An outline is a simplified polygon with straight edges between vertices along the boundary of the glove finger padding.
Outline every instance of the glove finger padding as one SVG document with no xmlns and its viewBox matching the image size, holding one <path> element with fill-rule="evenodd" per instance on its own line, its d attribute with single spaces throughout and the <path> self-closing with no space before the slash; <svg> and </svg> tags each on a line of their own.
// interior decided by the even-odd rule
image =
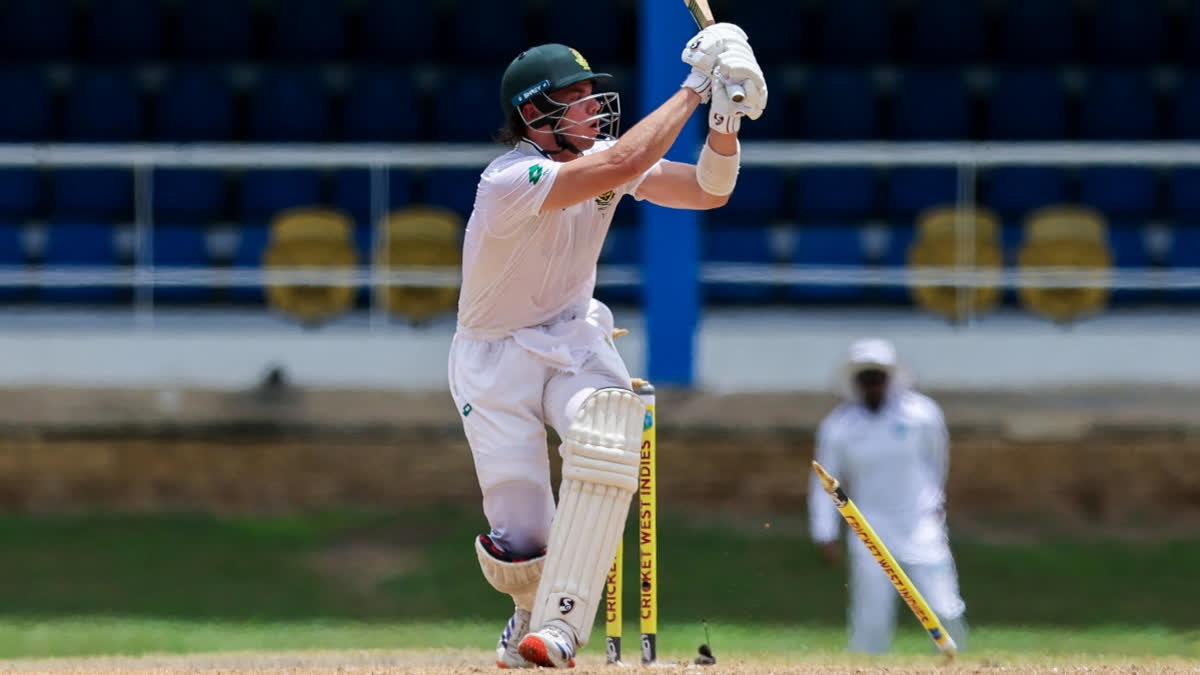
<svg viewBox="0 0 1200 675">
<path fill-rule="evenodd" d="M 711 74 L 716 64 L 716 56 L 726 50 L 731 44 L 743 45 L 746 50 L 750 50 L 745 33 L 737 25 L 726 23 L 721 23 L 705 28 L 688 41 L 681 56 L 682 61 L 698 70 Z"/>
</svg>

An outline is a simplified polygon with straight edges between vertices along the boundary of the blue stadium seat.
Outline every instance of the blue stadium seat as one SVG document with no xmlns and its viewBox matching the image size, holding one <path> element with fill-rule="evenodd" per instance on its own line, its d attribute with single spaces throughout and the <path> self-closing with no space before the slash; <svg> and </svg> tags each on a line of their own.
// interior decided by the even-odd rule
<svg viewBox="0 0 1200 675">
<path fill-rule="evenodd" d="M 50 134 L 50 126 L 52 118 L 52 103 L 51 94 L 43 73 L 36 68 L 17 68 L 0 71 L 0 93 L 5 98 L 4 114 L 0 116 L 0 141 L 9 142 L 32 142 L 46 140 Z"/>
<path fill-rule="evenodd" d="M 1171 134 L 1173 138 L 1186 139 L 1200 139 L 1200 73 L 1190 69 L 1182 77 L 1175 93 L 1172 114 Z"/>
<path fill-rule="evenodd" d="M 422 108 L 417 90 L 407 72 L 393 70 L 367 69 L 358 72 L 351 82 L 345 96 L 342 136 L 345 140 L 354 142 L 377 141 L 399 142 L 420 140 Z"/>
<path fill-rule="evenodd" d="M 754 2 L 738 2 L 728 8 L 728 20 L 743 28 L 750 37 L 755 56 L 760 63 L 773 65 L 800 61 L 804 59 L 809 48 L 802 36 L 806 34 L 805 17 L 801 3 L 791 2 L 772 3 Z"/>
<path fill-rule="evenodd" d="M 59 267 L 90 267 L 100 269 L 108 269 L 118 264 L 113 227 L 106 224 L 71 222 L 54 222 L 48 228 L 42 261 L 46 266 Z M 84 286 L 80 287 L 44 287 L 39 290 L 39 299 L 44 302 L 77 304 L 115 301 L 128 291 L 112 286 Z"/>
<path fill-rule="evenodd" d="M 153 206 L 156 222 L 172 221 L 205 222 L 217 219 L 222 215 L 226 202 L 225 178 L 220 170 L 208 169 L 159 169 L 153 175 Z"/>
<path fill-rule="evenodd" d="M 893 137 L 897 140 L 961 140 L 969 136 L 969 100 L 966 84 L 961 73 L 945 70 L 916 70 L 905 73 L 898 87 L 893 112 Z"/>
<path fill-rule="evenodd" d="M 154 60 L 162 55 L 163 39 L 163 19 L 159 3 L 142 0 L 94 0 L 88 13 L 87 33 L 89 48 L 89 61 L 93 63 L 110 62 L 130 62 Z"/>
<path fill-rule="evenodd" d="M 141 93 L 132 73 L 125 70 L 88 70 L 79 74 L 73 83 L 67 98 L 66 123 L 66 138 L 73 141 L 126 141 L 137 140 L 142 134 L 142 110 Z"/>
<path fill-rule="evenodd" d="M 934 64 L 947 64 L 977 61 L 983 57 L 984 33 L 984 15 L 979 0 L 924 0 L 915 4 L 911 32 L 913 58 L 919 63 Z"/>
<path fill-rule="evenodd" d="M 1110 218 L 1149 218 L 1155 210 L 1157 189 L 1155 170 L 1151 168 L 1130 166 L 1093 166 L 1081 168 L 1079 177 L 1081 201 L 1101 210 Z"/>
<path fill-rule="evenodd" d="M 818 140 L 870 139 L 876 137 L 875 88 L 866 70 L 829 69 L 813 71 L 805 88 L 805 97 L 803 113 L 801 117 L 801 131 L 808 138 Z"/>
<path fill-rule="evenodd" d="M 120 169 L 88 168 L 68 168 L 55 171 L 52 204 L 55 219 L 93 219 L 111 222 L 132 219 L 133 191 L 133 181 L 131 172 Z"/>
<path fill-rule="evenodd" d="M 324 0 L 289 0 L 275 5 L 270 20 L 270 37 L 271 55 L 275 60 L 284 61 L 313 60 L 334 61 L 342 59 L 345 54 L 345 17 L 343 13 L 343 3 Z"/>
<path fill-rule="evenodd" d="M 76 25 L 73 8 L 74 3 L 69 0 L 9 0 L 0 7 L 0 35 L 3 41 L 3 51 L 18 60 L 64 60 L 72 58 L 72 49 L 77 43 L 75 32 Z"/>
<path fill-rule="evenodd" d="M 259 169 L 246 171 L 242 178 L 240 193 L 240 213 L 244 222 L 267 221 L 280 211 L 292 207 L 317 205 L 321 202 L 320 191 L 321 176 L 317 171 L 305 169 Z"/>
<path fill-rule="evenodd" d="M 1200 219 L 1194 218 L 1188 218 L 1177 223 L 1173 229 L 1173 242 L 1168 255 L 1167 266 L 1173 269 L 1187 269 L 1200 271 Z M 1168 301 L 1193 305 L 1200 301 L 1200 289 L 1186 289 L 1168 290 L 1163 294 Z"/>
<path fill-rule="evenodd" d="M 911 221 L 885 226 L 887 239 L 881 258 L 867 261 L 888 268 L 903 268 L 908 266 L 908 252 L 915 239 L 915 226 Z M 913 302 L 911 291 L 907 285 L 900 284 L 864 289 L 867 299 L 891 305 L 910 306 Z"/>
<path fill-rule="evenodd" d="M 375 62 L 402 63 L 432 59 L 436 36 L 433 3 L 407 0 L 368 0 L 363 9 L 363 52 L 368 59 Z M 395 39 L 402 34 L 406 39 Z"/>
<path fill-rule="evenodd" d="M 368 169 L 342 169 L 334 175 L 334 204 L 352 216 L 357 223 L 369 225 L 371 205 L 370 178 Z M 393 168 L 388 171 L 388 201 L 387 208 L 394 209 L 409 205 L 412 201 L 411 176 L 406 170 Z"/>
<path fill-rule="evenodd" d="M 250 117 L 251 136 L 253 141 L 306 141 L 313 142 L 326 140 L 329 129 L 329 104 L 326 90 L 318 72 L 306 69 L 283 68 L 273 71 L 266 76 L 252 94 Z"/>
<path fill-rule="evenodd" d="M 190 225 L 156 224 L 151 233 L 151 260 L 156 269 L 187 267 L 193 268 L 211 267 L 213 263 L 208 250 L 206 229 L 202 226 Z M 205 286 L 155 286 L 153 293 L 154 301 L 168 303 L 192 303 L 210 301 L 213 296 L 213 288 Z"/>
<path fill-rule="evenodd" d="M 1110 224 L 1108 230 L 1108 243 L 1113 255 L 1113 267 L 1118 269 L 1143 268 L 1151 266 L 1152 261 L 1145 245 L 1143 228 L 1135 224 L 1124 222 Z M 1150 289 L 1113 289 L 1110 299 L 1111 304 L 1126 304 L 1143 302 L 1154 296 L 1154 291 Z"/>
<path fill-rule="evenodd" d="M 1200 222 L 1200 167 L 1177 167 L 1170 172 L 1170 211 L 1174 216 Z"/>
<path fill-rule="evenodd" d="M 1019 218 L 1035 208 L 1065 201 L 1066 197 L 1066 185 L 1063 171 L 1055 167 L 1044 166 L 1032 167 L 1021 166 L 1017 167 L 1000 167 L 990 170 L 987 176 L 987 186 L 985 203 L 1004 218 Z"/>
<path fill-rule="evenodd" d="M 891 4 L 883 0 L 841 0 L 823 3 L 818 19 L 818 60 L 829 63 L 852 65 L 863 65 L 887 62 L 892 56 Z"/>
<path fill-rule="evenodd" d="M 239 239 L 232 263 L 233 267 L 243 269 L 252 268 L 257 269 L 261 268 L 263 255 L 269 241 L 269 234 L 266 224 L 244 224 L 239 228 L 238 235 Z M 260 286 L 234 286 L 229 289 L 229 298 L 233 303 L 256 305 L 260 306 L 266 303 L 264 289 Z"/>
<path fill-rule="evenodd" d="M 440 55 L 441 60 L 477 67 L 481 64 L 499 63 L 505 66 L 523 50 L 530 46 L 526 28 L 525 3 L 501 3 L 490 0 L 457 0 L 452 14 L 451 39 Z M 488 90 L 493 91 L 498 90 L 499 76 Z M 485 35 L 481 35 L 481 27 L 486 27 Z M 556 41 L 558 37 L 550 37 L 549 41 Z"/>
<path fill-rule="evenodd" d="M 212 69 L 201 69 L 182 67 L 173 70 L 164 80 L 158 93 L 155 111 L 155 140 L 172 142 L 229 141 L 234 138 L 234 98 L 231 84 L 222 72 Z"/>
<path fill-rule="evenodd" d="M 428 172 L 425 177 L 425 202 L 455 210 L 466 220 L 472 211 L 477 188 L 480 181 L 480 171 L 476 169 L 435 169 Z"/>
<path fill-rule="evenodd" d="M 184 59 L 212 61 L 245 59 L 251 55 L 251 4 L 242 0 L 182 0 L 178 17 L 179 24 L 188 28 L 178 32 L 174 46 Z"/>
<path fill-rule="evenodd" d="M 861 239 L 861 229 L 856 226 L 836 225 L 808 225 L 797 228 L 795 241 L 789 261 L 795 265 L 818 266 L 848 266 L 861 267 L 867 263 Z M 792 301 L 806 303 L 847 303 L 861 301 L 867 297 L 866 288 L 861 286 L 847 285 L 793 284 L 787 290 L 787 297 Z"/>
<path fill-rule="evenodd" d="M 951 204 L 957 201 L 957 170 L 952 167 L 923 167 L 900 167 L 892 170 L 888 178 L 887 197 L 887 208 L 892 217 L 905 220 L 911 219 L 919 211 L 930 206 L 942 204 Z"/>
<path fill-rule="evenodd" d="M 500 73 L 493 71 L 475 71 L 449 76 L 443 82 L 439 96 L 456 102 L 455 115 L 441 114 L 434 115 L 434 136 L 436 141 L 463 142 L 487 142 L 504 123 L 498 92 Z"/>
<path fill-rule="evenodd" d="M 24 221 L 35 215 L 42 204 L 39 175 L 36 170 L 27 168 L 0 168 L 0 217 L 7 223 Z M 8 226 L 0 224 L 0 229 Z"/>
<path fill-rule="evenodd" d="M 877 207 L 875 173 L 873 168 L 857 167 L 801 169 L 797 174 L 796 205 L 801 220 L 814 219 L 860 219 L 869 216 Z"/>
<path fill-rule="evenodd" d="M 11 223 L 0 224 L 0 268 L 24 266 L 27 262 L 23 242 L 23 233 L 22 228 Z M 0 302 L 10 302 L 23 299 L 26 294 L 26 289 L 19 286 L 10 286 L 0 285 Z"/>
<path fill-rule="evenodd" d="M 771 247 L 769 229 L 765 227 L 723 225 L 713 225 L 705 228 L 702 234 L 702 263 L 755 263 L 764 264 L 775 262 Z M 772 286 L 765 284 L 705 283 L 701 289 L 704 302 L 726 303 L 763 302 L 769 300 L 773 292 Z"/>
<path fill-rule="evenodd" d="M 1067 2 L 1048 2 L 1044 0 L 1010 0 L 1003 6 L 1001 26 L 1001 49 L 1004 64 L 1053 65 L 1078 60 L 1078 39 L 1073 7 Z"/>
<path fill-rule="evenodd" d="M 1167 27 L 1166 3 L 1162 0 L 1098 0 L 1094 5 L 1091 15 L 1091 63 L 1127 66 L 1142 66 L 1161 62 L 1166 57 Z"/>
<path fill-rule="evenodd" d="M 1142 71 L 1126 69 L 1094 71 L 1083 93 L 1080 124 L 1082 137 L 1089 139 L 1105 140 L 1126 139 L 1152 139 L 1155 135 L 1155 115 L 1154 94 L 1148 74 Z"/>
<path fill-rule="evenodd" d="M 641 249 L 640 230 L 637 226 L 629 225 L 618 226 L 614 224 L 609 230 L 601 250 L 599 263 L 603 265 L 641 266 Z M 597 286 L 595 296 L 607 304 L 635 305 L 641 303 L 641 287 L 637 285 L 627 285 L 623 286 Z"/>
<path fill-rule="evenodd" d="M 991 88 L 988 103 L 987 138 L 994 140 L 1061 140 L 1067 136 L 1067 101 L 1062 82 L 1057 73 L 1046 70 L 1011 70 L 998 72 Z"/>
<path fill-rule="evenodd" d="M 785 216 L 783 204 L 784 175 L 782 171 L 773 167 L 747 167 L 740 170 L 737 184 L 726 205 L 712 212 L 713 217 L 722 221 L 737 222 L 743 224 L 762 224 Z"/>
<path fill-rule="evenodd" d="M 574 3 L 556 3 L 544 12 L 543 33 L 546 41 L 565 44 L 578 50 L 596 71 L 611 72 L 610 68 L 618 63 L 632 61 L 631 51 L 627 50 L 620 23 L 622 17 L 613 3 L 600 4 Z M 759 42 L 755 42 L 756 56 Z M 507 58 L 512 59 L 517 54 L 512 54 Z"/>
</svg>

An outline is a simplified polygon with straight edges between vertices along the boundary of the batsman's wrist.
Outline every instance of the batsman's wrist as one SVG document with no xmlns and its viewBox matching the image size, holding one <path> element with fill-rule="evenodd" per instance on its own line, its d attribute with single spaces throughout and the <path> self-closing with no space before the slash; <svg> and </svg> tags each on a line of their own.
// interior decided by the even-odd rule
<svg viewBox="0 0 1200 675">
<path fill-rule="evenodd" d="M 692 70 L 682 83 L 681 87 L 693 89 L 700 97 L 702 103 L 708 103 L 711 97 L 712 83 L 712 78 L 696 70 Z"/>
</svg>

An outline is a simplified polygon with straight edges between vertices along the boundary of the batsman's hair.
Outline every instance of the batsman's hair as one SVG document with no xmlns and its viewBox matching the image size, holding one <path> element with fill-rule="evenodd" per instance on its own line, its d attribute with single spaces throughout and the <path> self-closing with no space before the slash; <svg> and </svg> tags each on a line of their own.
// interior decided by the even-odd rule
<svg viewBox="0 0 1200 675">
<path fill-rule="evenodd" d="M 512 147 L 516 145 L 526 134 L 527 126 L 518 109 L 513 109 L 509 114 L 504 125 L 494 134 L 493 139 L 500 144 Z"/>
</svg>

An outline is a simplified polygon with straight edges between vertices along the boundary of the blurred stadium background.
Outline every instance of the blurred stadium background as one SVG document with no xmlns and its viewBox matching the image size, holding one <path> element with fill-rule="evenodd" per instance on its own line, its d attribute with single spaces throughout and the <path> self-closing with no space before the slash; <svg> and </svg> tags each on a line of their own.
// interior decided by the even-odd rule
<svg viewBox="0 0 1200 675">
<path fill-rule="evenodd" d="M 677 47 L 695 29 L 675 0 L 552 2 L 545 0 L 0 0 L 0 495 L 8 541 L 0 656 L 267 647 L 422 645 L 422 637 L 399 632 L 222 633 L 188 642 L 153 626 L 121 639 L 122 621 L 265 620 L 482 620 L 479 628 L 436 634 L 450 646 L 488 646 L 501 605 L 487 593 L 463 541 L 482 526 L 469 456 L 444 383 L 461 237 L 480 168 L 500 150 L 487 142 L 501 122 L 496 93 L 501 69 L 528 44 L 563 41 L 615 76 L 627 128 L 682 80 Z M 942 401 L 955 439 L 949 505 L 966 600 L 983 649 L 1088 648 L 1200 658 L 1194 618 L 1176 601 L 1194 595 L 1200 498 L 1195 411 L 1200 320 L 1200 3 L 1195 0 L 713 0 L 715 14 L 746 27 L 772 87 L 768 113 L 743 127 L 744 169 L 729 206 L 707 214 L 674 213 L 624 200 L 608 237 L 597 292 L 632 333 L 618 343 L 632 370 L 661 384 L 661 503 L 678 535 L 661 534 L 665 649 L 691 649 L 702 614 L 720 608 L 730 623 L 840 627 L 840 573 L 817 568 L 803 534 L 803 500 L 813 427 L 833 402 L 830 379 L 847 342 L 868 333 L 893 339 L 923 385 Z M 45 643 L 29 620 L 78 637 L 71 649 Z M 693 124 L 673 156 L 694 158 L 703 129 Z M 787 627 L 769 644 L 738 636 L 750 649 L 794 649 Z M 802 635 L 807 643 L 840 649 L 837 631 Z M 115 617 L 117 629 L 75 627 L 78 617 Z M 720 578 L 740 580 L 701 598 L 691 591 Z M 1062 641 L 1058 629 L 1085 633 L 1091 642 Z"/>
</svg>

